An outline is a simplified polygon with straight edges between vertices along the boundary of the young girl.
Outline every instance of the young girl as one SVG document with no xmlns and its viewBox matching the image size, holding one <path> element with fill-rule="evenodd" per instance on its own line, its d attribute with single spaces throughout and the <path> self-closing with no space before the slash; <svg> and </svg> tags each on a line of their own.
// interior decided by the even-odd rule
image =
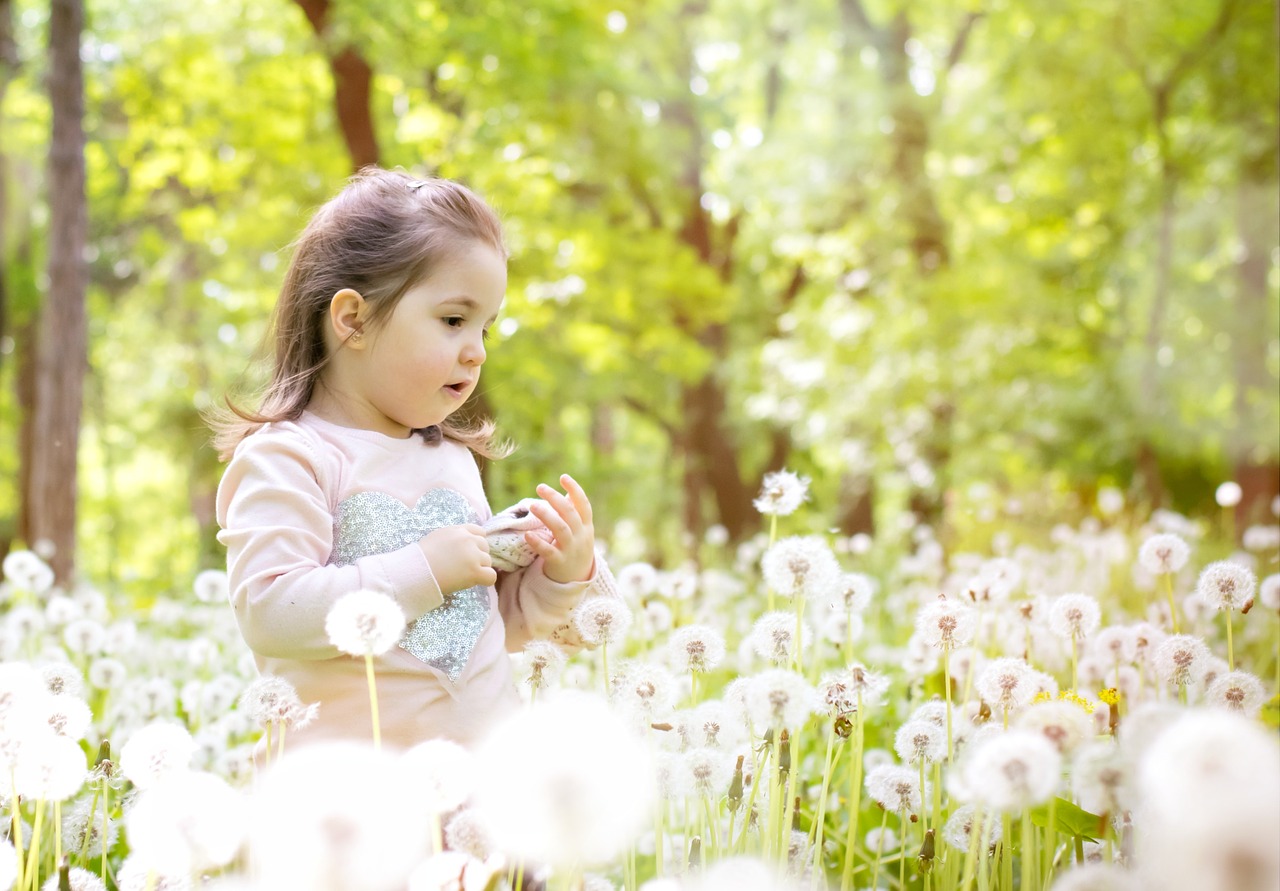
<svg viewBox="0 0 1280 891">
<path fill-rule="evenodd" d="M 610 591 L 607 568 L 595 560 L 591 505 L 583 489 L 567 475 L 560 478 L 565 494 L 541 484 L 529 510 L 546 528 L 524 536 L 534 562 L 513 572 L 495 572 L 481 524 L 491 516 L 473 453 L 498 458 L 491 423 L 468 427 L 451 418 L 475 390 L 486 355 L 485 340 L 503 302 L 507 280 L 505 247 L 496 213 L 469 189 L 444 179 L 417 180 L 403 173 L 367 168 L 316 213 L 297 242 L 274 315 L 275 372 L 257 413 L 241 410 L 214 424 L 222 456 L 232 455 L 216 498 L 220 541 L 227 546 L 232 606 L 261 672 L 290 681 L 304 703 L 320 702 L 317 721 L 289 737 L 290 741 L 372 737 L 364 661 L 344 655 L 328 641 L 324 621 L 336 600 L 357 589 L 381 591 L 399 603 L 410 624 L 399 645 L 375 660 L 383 743 L 406 748 L 431 737 L 471 743 L 519 702 L 507 655 L 535 637 L 564 639 L 569 614 L 585 594 Z"/>
</svg>

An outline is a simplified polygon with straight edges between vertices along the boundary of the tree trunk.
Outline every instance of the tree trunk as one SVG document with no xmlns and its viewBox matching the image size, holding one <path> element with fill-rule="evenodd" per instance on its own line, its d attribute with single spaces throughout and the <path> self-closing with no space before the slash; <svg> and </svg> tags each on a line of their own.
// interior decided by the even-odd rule
<svg viewBox="0 0 1280 891">
<path fill-rule="evenodd" d="M 1274 332 L 1268 322 L 1267 278 L 1270 248 L 1277 243 L 1276 165 L 1271 145 L 1266 151 L 1242 160 L 1237 205 L 1237 228 L 1244 249 L 1237 267 L 1237 293 L 1233 331 L 1236 382 L 1234 405 L 1236 419 L 1234 440 L 1228 446 L 1234 469 L 1233 478 L 1242 487 L 1243 496 L 1236 508 L 1236 530 L 1242 530 L 1252 523 L 1267 522 L 1271 501 L 1280 493 L 1280 456 L 1276 453 L 1274 408 L 1268 408 L 1275 401 L 1276 385 L 1267 368 L 1267 351 Z"/>
<path fill-rule="evenodd" d="M 328 47 L 328 20 L 331 9 L 331 0 L 295 0 L 306 15 L 314 31 L 328 53 L 334 81 L 334 100 L 336 113 L 354 170 L 379 163 L 380 154 L 370 104 L 372 69 L 354 47 L 346 46 L 334 52 Z"/>
<path fill-rule="evenodd" d="M 76 463 L 87 347 L 86 296 L 88 273 L 85 252 L 87 233 L 83 116 L 84 100 L 80 47 L 84 18 L 83 0 L 52 0 L 50 13 L 48 86 L 53 119 L 48 171 L 50 215 L 48 265 L 48 290 L 38 324 L 30 499 L 31 542 L 52 544 L 51 565 L 60 584 L 70 582 L 75 564 L 77 469 Z"/>
</svg>

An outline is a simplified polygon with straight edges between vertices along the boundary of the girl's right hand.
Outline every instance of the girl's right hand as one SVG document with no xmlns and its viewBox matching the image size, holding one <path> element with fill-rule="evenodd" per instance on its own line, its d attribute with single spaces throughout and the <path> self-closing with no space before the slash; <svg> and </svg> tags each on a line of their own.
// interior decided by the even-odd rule
<svg viewBox="0 0 1280 891">
<path fill-rule="evenodd" d="M 473 524 L 445 526 L 432 531 L 418 541 L 443 595 L 477 585 L 490 586 L 496 583 L 497 575 L 493 568 L 486 537 L 482 528 Z"/>
</svg>

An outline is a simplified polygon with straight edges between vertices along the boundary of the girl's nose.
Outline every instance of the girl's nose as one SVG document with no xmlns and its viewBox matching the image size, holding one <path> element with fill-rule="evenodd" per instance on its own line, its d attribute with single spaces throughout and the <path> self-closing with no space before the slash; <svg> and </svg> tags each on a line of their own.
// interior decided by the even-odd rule
<svg viewBox="0 0 1280 891">
<path fill-rule="evenodd" d="M 464 364 L 479 365 L 483 364 L 487 356 L 482 335 L 478 335 L 469 339 L 463 348 L 461 360 Z"/>
</svg>

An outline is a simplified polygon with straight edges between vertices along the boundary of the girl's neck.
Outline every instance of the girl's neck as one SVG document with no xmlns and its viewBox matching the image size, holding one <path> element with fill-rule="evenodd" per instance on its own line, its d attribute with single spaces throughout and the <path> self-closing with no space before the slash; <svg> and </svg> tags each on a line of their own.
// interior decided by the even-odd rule
<svg viewBox="0 0 1280 891">
<path fill-rule="evenodd" d="M 338 394 L 322 386 L 318 386 L 304 410 L 322 420 L 337 426 L 373 432 L 395 439 L 406 439 L 413 433 L 410 429 L 397 424 L 369 409 L 361 411 L 355 409 Z"/>
</svg>

